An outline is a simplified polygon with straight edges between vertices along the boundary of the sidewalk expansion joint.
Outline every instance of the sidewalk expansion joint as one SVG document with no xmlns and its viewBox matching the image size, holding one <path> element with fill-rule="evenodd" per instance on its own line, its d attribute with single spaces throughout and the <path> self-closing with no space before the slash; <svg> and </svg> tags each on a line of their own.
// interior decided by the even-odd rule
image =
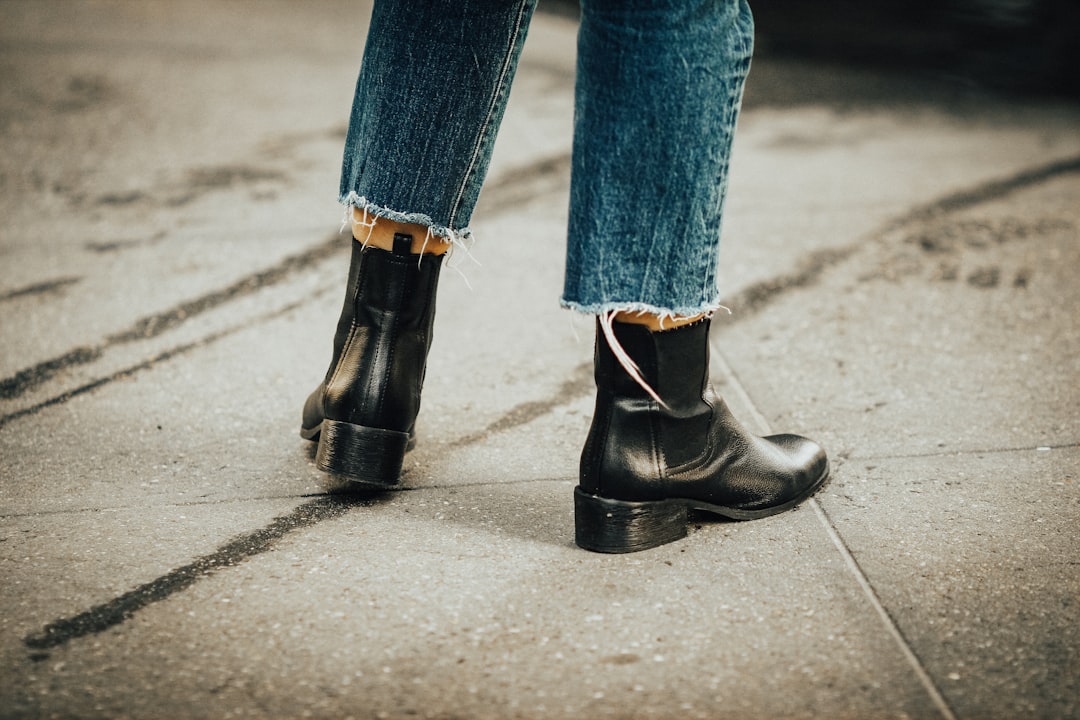
<svg viewBox="0 0 1080 720">
<path fill-rule="evenodd" d="M 853 554 L 816 498 L 811 497 L 806 503 L 811 507 L 832 543 L 840 555 L 853 578 L 924 689 L 944 720 L 957 720 L 954 713 L 892 616 L 886 608 Z M 751 398 L 718 348 L 713 347 L 713 360 L 728 379 L 728 387 L 737 394 L 753 416 L 757 431 L 762 435 L 773 434 L 770 425 Z"/>
<path fill-rule="evenodd" d="M 987 448 L 957 448 L 953 449 L 912 453 L 888 454 L 848 455 L 845 459 L 851 461 L 871 461 L 963 456 L 972 455 L 1006 454 L 1015 453 L 1045 452 L 1059 450 L 1080 449 L 1080 441 L 1051 444 L 1042 444 L 1034 446 Z"/>
</svg>

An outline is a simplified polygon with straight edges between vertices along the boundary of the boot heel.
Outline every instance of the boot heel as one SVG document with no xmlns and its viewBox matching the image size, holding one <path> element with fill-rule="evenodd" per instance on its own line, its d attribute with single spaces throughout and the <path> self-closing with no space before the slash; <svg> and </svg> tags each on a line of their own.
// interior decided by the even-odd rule
<svg viewBox="0 0 1080 720">
<path fill-rule="evenodd" d="M 406 433 L 367 427 L 326 419 L 322 424 L 316 458 L 317 467 L 328 473 L 345 476 L 357 482 L 385 486 L 395 485 L 399 482 L 404 457 L 410 436 Z"/>
<path fill-rule="evenodd" d="M 638 502 L 614 500 L 591 495 L 575 487 L 575 516 L 576 544 L 586 550 L 609 553 L 624 553 L 640 551 L 678 540 L 686 536 L 688 513 L 686 505 L 678 501 L 668 500 Z"/>
</svg>

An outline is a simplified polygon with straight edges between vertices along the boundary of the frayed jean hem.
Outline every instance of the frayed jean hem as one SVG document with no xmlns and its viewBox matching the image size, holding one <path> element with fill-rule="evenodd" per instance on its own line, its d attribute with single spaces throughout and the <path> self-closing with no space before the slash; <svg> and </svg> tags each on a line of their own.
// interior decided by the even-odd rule
<svg viewBox="0 0 1080 720">
<path fill-rule="evenodd" d="M 454 245 L 465 248 L 471 245 L 473 238 L 472 230 L 468 227 L 456 229 L 437 223 L 431 216 L 421 213 L 411 213 L 399 211 L 375 203 L 353 191 L 340 197 L 339 202 L 346 207 L 346 224 L 351 222 L 350 212 L 352 208 L 360 209 L 368 217 L 382 218 L 396 222 L 420 225 L 426 228 L 429 237 L 438 237 L 450 242 Z"/>
<path fill-rule="evenodd" d="M 679 317 L 690 317 L 702 314 L 710 316 L 721 310 L 730 314 L 730 309 L 716 301 L 704 303 L 697 305 L 676 305 L 668 307 L 641 302 L 621 302 L 583 303 L 562 298 L 560 302 L 561 307 L 581 313 L 596 316 L 607 316 L 621 312 L 625 312 L 657 316 L 661 322 Z"/>
</svg>

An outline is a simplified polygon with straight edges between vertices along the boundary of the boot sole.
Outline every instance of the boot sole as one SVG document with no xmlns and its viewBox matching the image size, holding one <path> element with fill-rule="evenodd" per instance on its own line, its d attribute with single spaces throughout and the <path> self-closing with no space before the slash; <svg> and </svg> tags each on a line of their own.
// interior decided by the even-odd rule
<svg viewBox="0 0 1080 720">
<path fill-rule="evenodd" d="M 356 483 L 385 488 L 393 487 L 399 483 L 405 454 L 412 446 L 412 439 L 408 433 L 368 427 L 326 419 L 314 430 L 302 430 L 301 435 L 307 439 L 317 441 L 316 465 L 320 470 Z"/>
<path fill-rule="evenodd" d="M 758 510 L 743 510 L 716 505 L 697 500 L 676 498 L 652 501 L 626 501 L 591 495 L 575 487 L 575 541 L 578 546 L 589 551 L 605 553 L 627 553 L 641 551 L 686 538 L 690 510 L 698 510 L 734 520 L 750 520 L 763 518 L 792 509 L 818 491 L 829 477 L 830 470 L 827 465 L 822 476 L 806 491 L 794 499 L 780 505 Z"/>
</svg>

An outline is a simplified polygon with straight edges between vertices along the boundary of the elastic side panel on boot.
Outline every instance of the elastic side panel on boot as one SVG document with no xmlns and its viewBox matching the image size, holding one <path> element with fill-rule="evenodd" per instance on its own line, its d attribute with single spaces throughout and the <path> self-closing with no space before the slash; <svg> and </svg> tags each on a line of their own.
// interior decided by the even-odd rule
<svg viewBox="0 0 1080 720">
<path fill-rule="evenodd" d="M 598 331 L 595 360 L 597 392 L 596 409 L 587 447 L 583 453 L 582 468 L 588 468 L 589 474 L 583 476 L 585 489 L 606 496 L 612 495 L 635 500 L 649 500 L 664 496 L 662 462 L 658 443 L 659 419 L 656 415 L 658 406 L 634 380 L 628 376 L 612 352 L 604 335 Z M 655 378 L 655 361 L 651 354 L 647 328 L 619 327 L 629 351 L 642 358 L 642 369 Z"/>
<path fill-rule="evenodd" d="M 714 409 L 705 398 L 705 389 L 709 381 L 709 321 L 704 319 L 696 323 L 671 330 L 652 333 L 653 349 L 656 365 L 656 386 L 663 396 L 667 405 L 658 412 L 660 423 L 660 443 L 667 468 L 676 467 L 695 461 L 707 450 L 709 429 Z"/>
</svg>

